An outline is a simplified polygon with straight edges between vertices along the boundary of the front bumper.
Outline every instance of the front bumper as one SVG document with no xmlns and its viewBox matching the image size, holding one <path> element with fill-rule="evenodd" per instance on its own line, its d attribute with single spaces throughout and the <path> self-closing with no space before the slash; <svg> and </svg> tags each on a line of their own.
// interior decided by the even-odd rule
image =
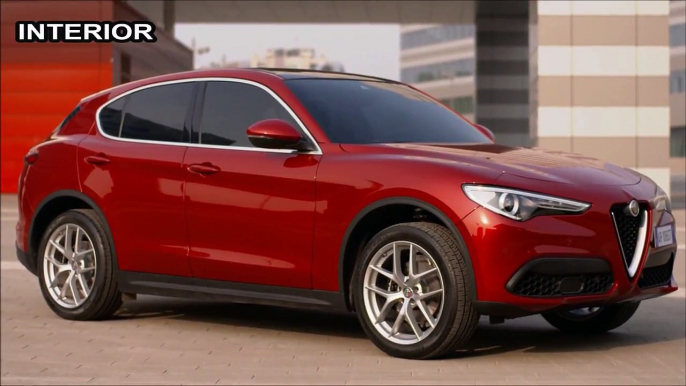
<svg viewBox="0 0 686 386">
<path fill-rule="evenodd" d="M 665 295 L 677 290 L 677 284 L 671 272 L 675 255 L 668 250 L 661 253 L 655 253 L 647 257 L 643 274 L 639 277 L 638 285 L 634 286 L 627 292 L 620 292 L 619 286 L 615 284 L 610 271 L 611 267 L 605 260 L 590 258 L 582 259 L 556 258 L 543 258 L 534 260 L 517 271 L 506 285 L 506 289 L 511 293 L 515 292 L 527 273 L 534 271 L 543 275 L 546 270 L 551 276 L 566 278 L 564 280 L 581 283 L 578 287 L 571 285 L 566 286 L 569 292 L 564 291 L 564 283 L 551 286 L 558 292 L 549 296 L 526 296 L 530 299 L 535 299 L 539 302 L 533 302 L 513 304 L 493 301 L 475 301 L 475 308 L 482 314 L 510 318 L 514 318 L 539 313 L 569 310 L 584 307 L 602 306 L 622 302 L 640 301 Z M 582 292 L 588 286 L 589 280 L 582 280 L 586 277 L 596 278 L 601 275 L 610 275 L 611 280 L 606 284 L 601 280 L 589 286 L 598 293 L 592 294 L 575 294 L 570 292 Z M 658 271 L 646 274 L 651 269 Z M 553 298 L 554 303 L 549 302 Z"/>
<path fill-rule="evenodd" d="M 536 217 L 524 222 L 518 222 L 502 216 L 480 207 L 462 220 L 470 236 L 467 241 L 472 262 L 477 290 L 476 308 L 481 314 L 504 317 L 515 317 L 561 310 L 643 300 L 668 294 L 678 289 L 671 272 L 677 249 L 677 243 L 659 248 L 654 247 L 652 236 L 655 225 L 673 224 L 674 220 L 670 213 L 650 210 L 646 245 L 637 273 L 630 277 L 618 240 L 617 233 L 609 212 L 609 205 L 595 205 L 588 212 L 578 215 Z"/>
</svg>

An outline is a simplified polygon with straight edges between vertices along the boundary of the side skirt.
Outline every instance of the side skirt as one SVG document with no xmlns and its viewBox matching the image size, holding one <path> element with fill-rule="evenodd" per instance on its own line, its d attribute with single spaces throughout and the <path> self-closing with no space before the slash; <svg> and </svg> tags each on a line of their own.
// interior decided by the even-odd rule
<svg viewBox="0 0 686 386">
<path fill-rule="evenodd" d="M 120 292 L 150 295 L 215 300 L 225 300 L 238 303 L 258 304 L 297 308 L 317 309 L 329 311 L 348 312 L 343 294 L 336 292 L 252 284 L 192 278 L 126 271 L 118 271 L 117 276 Z"/>
</svg>

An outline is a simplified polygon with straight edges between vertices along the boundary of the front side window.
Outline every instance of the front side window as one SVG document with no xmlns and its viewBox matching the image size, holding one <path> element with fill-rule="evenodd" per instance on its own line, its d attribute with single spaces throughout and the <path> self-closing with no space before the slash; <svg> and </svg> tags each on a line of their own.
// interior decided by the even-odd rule
<svg viewBox="0 0 686 386">
<path fill-rule="evenodd" d="M 332 142 L 354 144 L 385 143 L 490 143 L 489 139 L 476 128 L 456 114 L 431 98 L 405 85 L 374 81 L 319 79 L 293 79 L 285 82 L 291 91 L 296 95 Z"/>
<path fill-rule="evenodd" d="M 184 125 L 189 105 L 193 96 L 193 82 L 175 84 L 158 86 L 138 91 L 128 96 L 121 132 L 121 138 L 166 142 L 184 142 Z"/>
<path fill-rule="evenodd" d="M 271 119 L 281 119 L 298 128 L 297 124 L 288 111 L 273 97 L 266 91 L 254 85 L 236 82 L 214 81 L 216 82 L 208 82 L 205 92 L 200 127 L 200 144 L 246 147 L 253 147 L 248 138 L 246 132 L 251 125 L 262 120 Z"/>
</svg>

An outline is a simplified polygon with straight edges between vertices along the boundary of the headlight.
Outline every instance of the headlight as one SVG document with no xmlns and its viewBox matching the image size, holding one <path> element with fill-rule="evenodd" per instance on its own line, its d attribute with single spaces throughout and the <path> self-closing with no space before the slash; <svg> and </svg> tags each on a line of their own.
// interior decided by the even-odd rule
<svg viewBox="0 0 686 386">
<path fill-rule="evenodd" d="M 464 184 L 463 189 L 468 198 L 480 205 L 494 212 L 515 220 L 524 221 L 534 216 L 545 215 L 576 214 L 583 213 L 591 206 L 587 203 L 569 200 L 556 197 L 510 189 L 491 186 Z"/>
<path fill-rule="evenodd" d="M 671 203 L 669 198 L 664 190 L 657 186 L 656 194 L 652 201 L 652 206 L 655 210 L 660 211 L 666 211 L 671 213 Z"/>
</svg>

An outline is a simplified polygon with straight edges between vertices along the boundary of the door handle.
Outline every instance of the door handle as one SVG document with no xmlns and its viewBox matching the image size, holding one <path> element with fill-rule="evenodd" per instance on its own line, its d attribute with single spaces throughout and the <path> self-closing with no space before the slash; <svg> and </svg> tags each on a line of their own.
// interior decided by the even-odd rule
<svg viewBox="0 0 686 386">
<path fill-rule="evenodd" d="M 198 174 L 205 175 L 209 175 L 214 174 L 220 171 L 220 168 L 211 164 L 212 163 L 205 162 L 207 163 L 197 164 L 192 164 L 187 167 L 187 169 L 191 172 Z"/>
<path fill-rule="evenodd" d="M 99 155 L 89 156 L 85 157 L 85 162 L 90 164 L 97 165 L 103 165 L 108 163 L 111 161 L 107 158 L 106 158 L 104 154 L 97 154 Z"/>
</svg>

